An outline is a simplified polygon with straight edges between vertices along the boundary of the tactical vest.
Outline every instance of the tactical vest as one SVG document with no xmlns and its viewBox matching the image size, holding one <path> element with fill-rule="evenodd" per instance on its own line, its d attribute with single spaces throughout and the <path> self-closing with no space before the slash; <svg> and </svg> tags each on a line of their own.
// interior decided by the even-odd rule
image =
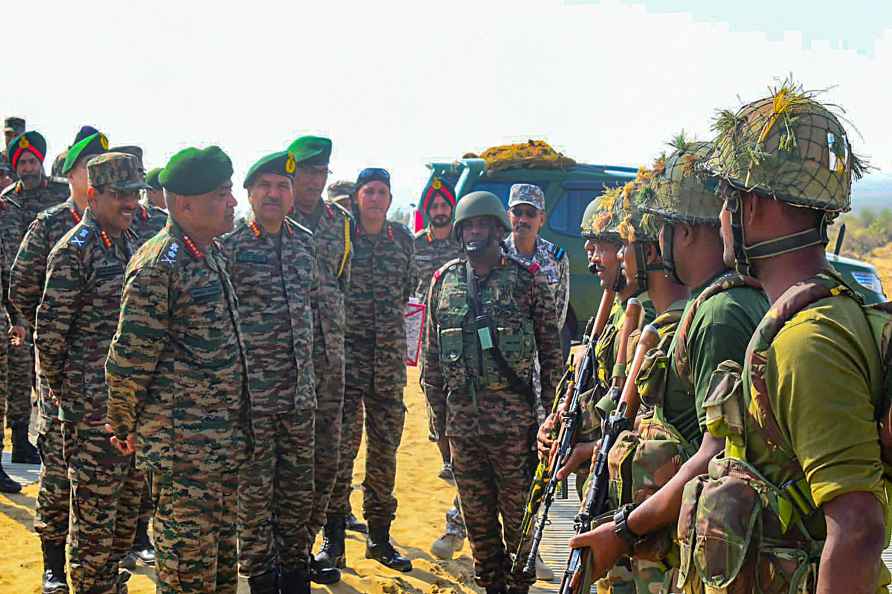
<svg viewBox="0 0 892 594">
<path fill-rule="evenodd" d="M 439 324 L 440 361 L 446 384 L 450 391 L 469 392 L 477 408 L 476 394 L 479 390 L 492 391 L 504 391 L 510 388 L 510 380 L 501 372 L 491 349 L 481 349 L 474 317 L 471 312 L 465 266 L 456 264 L 442 270 L 441 287 L 436 311 Z M 530 275 L 528 271 L 516 265 L 508 265 L 497 272 L 502 276 L 507 275 L 509 282 L 494 278 L 479 286 L 478 298 L 483 308 L 492 318 L 496 331 L 493 340 L 498 346 L 506 362 L 519 378 L 528 383 L 532 380 L 532 360 L 537 354 L 533 322 L 520 308 L 515 298 L 522 275 Z"/>
<path fill-rule="evenodd" d="M 615 508 L 628 503 L 640 503 L 652 495 L 676 473 L 684 461 L 696 451 L 664 417 L 662 407 L 662 399 L 666 389 L 669 361 L 666 353 L 681 319 L 682 309 L 672 309 L 658 316 L 652 323 L 658 330 L 659 340 L 657 347 L 648 352 L 639 372 L 636 382 L 642 405 L 636 423 L 636 430 L 621 432 L 609 454 L 608 461 L 610 478 L 609 495 L 611 506 Z M 636 547 L 635 558 L 661 562 L 671 550 L 671 539 L 668 531 L 661 531 Z"/>
<path fill-rule="evenodd" d="M 745 424 L 747 405 L 741 366 L 732 360 L 722 363 L 713 376 L 709 394 L 704 404 L 707 428 L 713 436 L 726 439 L 725 456 L 712 459 L 708 473 L 690 481 L 685 487 L 677 530 L 682 555 L 677 585 L 687 592 L 699 591 L 701 582 L 707 593 L 756 592 L 767 594 L 810 593 L 816 590 L 818 569 L 824 541 L 812 537 L 805 525 L 822 511 L 815 505 L 801 466 L 791 457 L 790 475 L 801 477 L 779 485 L 773 484 L 746 460 L 746 440 L 758 437 L 774 448 L 783 443 L 779 425 L 771 409 L 764 380 L 765 361 L 764 354 L 784 325 L 798 313 L 821 299 L 844 295 L 862 302 L 859 296 L 833 271 L 826 271 L 786 292 L 759 325 L 747 349 L 746 359 L 749 364 L 752 404 L 763 418 L 758 436 L 748 435 Z M 876 415 L 884 462 L 892 459 L 892 439 L 889 435 L 889 404 L 892 391 L 890 364 L 892 329 L 892 303 L 863 307 L 884 367 L 883 397 Z"/>
</svg>

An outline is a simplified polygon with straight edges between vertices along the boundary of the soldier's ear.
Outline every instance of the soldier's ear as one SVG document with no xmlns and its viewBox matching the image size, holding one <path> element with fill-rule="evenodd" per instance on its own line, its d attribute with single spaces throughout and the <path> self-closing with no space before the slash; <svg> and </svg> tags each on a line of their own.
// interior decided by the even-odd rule
<svg viewBox="0 0 892 594">
<path fill-rule="evenodd" d="M 93 186 L 89 186 L 87 189 L 87 194 L 88 198 L 95 198 L 96 196 L 96 190 Z"/>
</svg>

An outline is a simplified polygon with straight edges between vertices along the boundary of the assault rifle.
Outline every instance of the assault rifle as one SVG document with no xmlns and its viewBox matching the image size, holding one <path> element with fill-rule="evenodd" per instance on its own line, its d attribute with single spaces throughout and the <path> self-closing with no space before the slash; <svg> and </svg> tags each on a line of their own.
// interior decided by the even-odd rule
<svg viewBox="0 0 892 594">
<path fill-rule="evenodd" d="M 558 483 L 557 470 L 565 465 L 572 452 L 581 415 L 580 406 L 580 396 L 591 379 L 593 356 L 593 350 L 589 349 L 587 357 L 583 359 L 571 401 L 566 414 L 562 421 L 561 432 L 553 450 L 549 467 L 549 477 L 542 494 L 542 511 L 535 526 L 531 540 L 531 547 L 523 572 L 529 575 L 535 571 L 535 561 L 548 519 L 548 515 Z M 637 329 L 642 311 L 642 306 L 637 299 L 631 298 L 628 303 L 620 336 L 621 345 L 626 342 L 633 331 Z M 622 368 L 626 360 L 623 353 L 622 360 L 618 354 L 617 361 Z"/>
<path fill-rule="evenodd" d="M 562 424 L 559 442 L 563 442 L 565 438 L 572 439 L 573 435 L 567 435 L 567 421 L 564 417 L 578 418 L 579 399 L 577 395 L 585 390 L 594 372 L 594 349 L 599 337 L 607 325 L 615 297 L 615 292 L 606 289 L 602 294 L 595 320 L 584 354 L 579 364 L 580 371 L 586 367 L 585 378 L 582 373 L 577 373 L 573 355 L 569 356 L 564 377 L 566 381 L 566 390 L 558 390 L 555 395 L 551 411 L 552 416 L 558 413 L 564 393 L 571 399 L 566 415 L 562 415 Z M 515 573 L 520 563 L 524 545 L 530 535 L 542 501 L 556 471 L 560 466 L 554 466 L 554 457 L 539 460 L 529 491 L 521 527 L 521 537 L 512 564 L 512 573 Z M 552 431 L 552 438 L 556 437 Z M 574 404 L 577 410 L 573 410 Z M 571 431 L 575 434 L 575 428 Z M 550 499 L 547 505 L 551 504 Z"/>
<path fill-rule="evenodd" d="M 577 535 L 591 531 L 593 520 L 606 511 L 609 478 L 608 467 L 608 454 L 622 431 L 631 429 L 640 404 L 636 380 L 648 351 L 658 346 L 659 334 L 656 327 L 649 324 L 643 330 L 637 346 L 632 367 L 626 378 L 621 394 L 615 385 L 610 388 L 620 402 L 615 412 L 604 422 L 601 441 L 593 462 L 590 488 L 580 512 L 575 519 L 575 531 Z M 558 593 L 563 594 L 581 594 L 584 573 L 589 564 L 591 552 L 589 547 L 571 550 Z M 626 349 L 624 342 L 619 349 Z"/>
</svg>

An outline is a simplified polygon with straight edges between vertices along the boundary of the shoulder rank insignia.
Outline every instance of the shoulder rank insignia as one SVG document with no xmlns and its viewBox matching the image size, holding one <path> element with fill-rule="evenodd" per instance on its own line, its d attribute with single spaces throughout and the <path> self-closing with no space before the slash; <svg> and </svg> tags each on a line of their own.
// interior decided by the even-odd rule
<svg viewBox="0 0 892 594">
<path fill-rule="evenodd" d="M 166 253 L 160 257 L 160 261 L 165 264 L 172 265 L 176 262 L 177 255 L 179 250 L 179 244 L 173 241 L 170 245 Z"/>
<path fill-rule="evenodd" d="M 89 227 L 84 226 L 72 237 L 71 242 L 78 247 L 83 247 L 86 243 L 91 231 Z"/>
</svg>

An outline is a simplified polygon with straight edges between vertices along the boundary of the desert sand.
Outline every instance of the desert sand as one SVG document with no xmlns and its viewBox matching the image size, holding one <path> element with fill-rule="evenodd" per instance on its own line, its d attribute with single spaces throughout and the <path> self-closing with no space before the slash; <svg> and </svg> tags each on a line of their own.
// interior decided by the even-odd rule
<svg viewBox="0 0 892 594">
<path fill-rule="evenodd" d="M 405 400 L 408 411 L 401 447 L 399 451 L 396 493 L 400 505 L 392 529 L 393 541 L 400 550 L 412 558 L 414 569 L 409 575 L 393 571 L 364 558 L 364 540 L 357 533 L 347 532 L 348 566 L 341 582 L 333 587 L 314 586 L 312 591 L 342 594 L 364 593 L 391 594 L 407 593 L 450 594 L 481 592 L 473 582 L 472 561 L 467 543 L 451 562 L 436 560 L 429 552 L 429 545 L 442 533 L 445 512 L 450 507 L 455 487 L 437 478 L 440 462 L 436 446 L 427 440 L 427 420 L 423 395 L 418 387 L 417 369 L 410 368 Z M 0 594 L 25 594 L 38 593 L 42 568 L 39 540 L 32 531 L 33 511 L 38 486 L 32 483 L 17 495 L 7 496 L 0 493 Z M 361 484 L 364 474 L 364 441 L 353 477 L 354 489 L 351 500 L 354 510 L 361 516 Z M 130 594 L 146 594 L 154 592 L 154 585 L 145 569 L 140 569 L 141 574 L 134 575 L 129 584 Z M 6 436 L 6 452 L 10 446 L 8 432 Z"/>
</svg>

